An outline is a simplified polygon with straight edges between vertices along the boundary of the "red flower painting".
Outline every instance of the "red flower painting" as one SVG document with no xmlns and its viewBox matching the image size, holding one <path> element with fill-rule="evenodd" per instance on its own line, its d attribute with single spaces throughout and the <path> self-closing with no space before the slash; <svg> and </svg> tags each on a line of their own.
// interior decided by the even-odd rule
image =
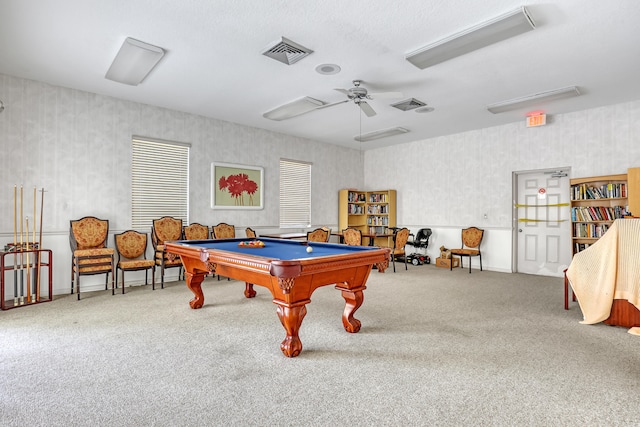
<svg viewBox="0 0 640 427">
<path fill-rule="evenodd" d="M 218 186 L 221 191 L 227 191 L 234 200 L 236 206 L 245 206 L 244 192 L 248 197 L 248 205 L 254 205 L 254 201 L 253 197 L 258 189 L 258 185 L 255 181 L 251 180 L 247 174 L 241 173 L 232 175 L 219 177 Z"/>
</svg>

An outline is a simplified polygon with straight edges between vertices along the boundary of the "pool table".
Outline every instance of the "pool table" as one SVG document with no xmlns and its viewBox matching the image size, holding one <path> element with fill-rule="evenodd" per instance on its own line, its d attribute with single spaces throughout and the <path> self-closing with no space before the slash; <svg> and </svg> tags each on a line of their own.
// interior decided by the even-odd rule
<svg viewBox="0 0 640 427">
<path fill-rule="evenodd" d="M 286 357 L 297 357 L 303 348 L 298 334 L 302 321 L 306 314 L 306 307 L 314 290 L 320 287 L 335 284 L 335 288 L 340 290 L 346 303 L 341 319 L 346 332 L 357 333 L 362 325 L 353 315 L 363 302 L 363 293 L 367 279 L 374 264 L 381 273 L 388 267 L 390 252 L 388 248 L 366 247 L 327 243 L 304 242 L 280 239 L 260 238 L 265 247 L 244 247 L 239 245 L 249 240 L 238 238 L 232 239 L 166 242 L 166 250 L 172 256 L 180 256 L 186 273 L 186 284 L 195 296 L 189 303 L 192 310 L 203 307 L 204 299 L 201 283 L 207 274 L 216 274 L 245 282 L 244 297 L 251 298 L 256 295 L 253 285 L 265 286 L 271 292 L 278 316 L 286 332 L 286 336 L 280 347 Z M 313 252 L 306 251 L 309 246 Z"/>
</svg>

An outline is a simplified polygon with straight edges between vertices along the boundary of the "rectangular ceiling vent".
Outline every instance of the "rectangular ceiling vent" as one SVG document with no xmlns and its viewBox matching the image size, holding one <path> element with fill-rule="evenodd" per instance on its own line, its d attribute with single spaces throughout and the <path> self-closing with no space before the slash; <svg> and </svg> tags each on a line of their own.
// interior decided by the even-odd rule
<svg viewBox="0 0 640 427">
<path fill-rule="evenodd" d="M 262 54 L 290 66 L 314 52 L 307 48 L 284 37 L 281 37 L 281 39 L 276 41 L 273 45 L 262 52 Z"/>
<path fill-rule="evenodd" d="M 415 109 L 421 107 L 426 106 L 426 103 L 425 103 L 414 98 L 413 98 L 395 103 L 390 105 L 403 111 L 407 111 Z"/>
</svg>

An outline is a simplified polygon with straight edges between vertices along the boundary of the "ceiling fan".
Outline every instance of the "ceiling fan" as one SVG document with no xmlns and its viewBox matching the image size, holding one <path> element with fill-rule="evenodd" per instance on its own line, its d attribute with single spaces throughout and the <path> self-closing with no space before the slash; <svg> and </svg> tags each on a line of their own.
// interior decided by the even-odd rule
<svg viewBox="0 0 640 427">
<path fill-rule="evenodd" d="M 352 101 L 369 117 L 376 116 L 375 110 L 368 104 L 367 100 L 400 98 L 404 95 L 400 92 L 369 93 L 365 87 L 361 86 L 362 80 L 353 80 L 354 87 L 347 89 L 334 89 L 342 93 L 348 97 L 346 99 L 332 103 L 326 104 L 322 101 L 309 97 L 304 97 L 276 108 L 263 114 L 264 117 L 273 120 L 283 120 L 287 119 L 316 110 L 330 107 Z"/>
<path fill-rule="evenodd" d="M 315 109 L 326 108 L 335 105 L 341 104 L 347 102 L 352 101 L 369 117 L 377 115 L 375 111 L 365 100 L 380 99 L 387 99 L 400 98 L 404 95 L 400 92 L 369 93 L 366 88 L 361 86 L 362 80 L 353 80 L 354 87 L 347 89 L 334 89 L 346 95 L 348 99 L 321 106 Z"/>
</svg>

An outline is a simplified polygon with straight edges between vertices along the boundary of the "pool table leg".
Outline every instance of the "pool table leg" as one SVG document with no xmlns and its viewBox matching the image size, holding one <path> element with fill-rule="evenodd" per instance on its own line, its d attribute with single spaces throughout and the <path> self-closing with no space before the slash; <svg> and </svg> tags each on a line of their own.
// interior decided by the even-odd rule
<svg viewBox="0 0 640 427">
<path fill-rule="evenodd" d="M 256 296 L 256 292 L 253 287 L 253 284 L 246 282 L 245 283 L 245 289 L 244 294 L 246 298 L 252 298 Z"/>
<path fill-rule="evenodd" d="M 204 301 L 204 297 L 202 289 L 201 284 L 206 274 L 204 273 L 193 273 L 186 271 L 186 283 L 188 288 L 194 293 L 194 298 L 188 303 L 192 309 L 200 309 L 203 305 Z"/>
<path fill-rule="evenodd" d="M 361 323 L 358 319 L 354 318 L 354 314 L 363 303 L 364 299 L 363 290 L 367 288 L 363 286 L 353 289 L 349 289 L 341 287 L 337 284 L 336 289 L 341 290 L 346 303 L 342 318 L 343 325 L 346 331 L 352 333 L 357 333 L 361 327 Z"/>
<path fill-rule="evenodd" d="M 295 357 L 299 355 L 302 349 L 302 344 L 298 335 L 301 323 L 306 314 L 306 303 L 311 302 L 309 300 L 298 302 L 293 305 L 274 300 L 274 303 L 277 304 L 277 314 L 286 332 L 286 337 L 281 343 L 280 347 L 285 356 L 290 357 Z"/>
</svg>

